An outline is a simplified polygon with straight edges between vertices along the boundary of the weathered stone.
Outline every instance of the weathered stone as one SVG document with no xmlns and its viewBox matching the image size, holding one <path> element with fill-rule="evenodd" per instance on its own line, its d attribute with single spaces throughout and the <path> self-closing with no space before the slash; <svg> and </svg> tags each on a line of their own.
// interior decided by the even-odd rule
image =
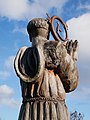
<svg viewBox="0 0 90 120">
<path fill-rule="evenodd" d="M 77 41 L 71 43 L 71 41 L 67 42 L 66 46 L 64 46 L 61 42 L 57 41 L 50 41 L 48 40 L 49 34 L 49 26 L 48 22 L 44 19 L 40 18 L 36 18 L 29 22 L 28 27 L 28 32 L 30 36 L 30 41 L 32 41 L 32 47 L 24 47 L 19 50 L 15 59 L 14 64 L 17 75 L 20 79 L 22 93 L 22 97 L 23 99 L 21 108 L 18 120 L 69 120 L 69 117 L 67 108 L 65 102 L 65 97 L 67 92 L 71 92 L 72 91 L 77 87 L 78 79 L 78 74 L 76 66 L 76 56 L 77 48 L 78 44 Z"/>
</svg>

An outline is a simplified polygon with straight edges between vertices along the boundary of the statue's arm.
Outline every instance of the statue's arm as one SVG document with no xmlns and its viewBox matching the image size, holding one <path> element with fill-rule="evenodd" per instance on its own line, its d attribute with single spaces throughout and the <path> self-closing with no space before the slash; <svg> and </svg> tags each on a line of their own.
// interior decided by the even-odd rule
<svg viewBox="0 0 90 120">
<path fill-rule="evenodd" d="M 66 92 L 70 92 L 72 91 L 77 87 L 78 83 L 78 71 L 76 65 L 77 55 L 77 51 L 78 43 L 76 40 L 75 42 L 69 41 L 68 43 L 67 41 L 66 48 L 63 48 L 62 46 L 62 52 L 60 54 L 60 63 L 57 68 L 58 74 L 60 77 L 64 86 Z"/>
</svg>

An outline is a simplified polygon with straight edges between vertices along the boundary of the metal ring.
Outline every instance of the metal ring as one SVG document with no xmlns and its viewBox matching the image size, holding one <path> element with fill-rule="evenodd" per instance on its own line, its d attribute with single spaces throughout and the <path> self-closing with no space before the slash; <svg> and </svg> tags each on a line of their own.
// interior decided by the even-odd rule
<svg viewBox="0 0 90 120">
<path fill-rule="evenodd" d="M 51 26 L 50 24 L 51 30 L 51 32 L 53 36 L 56 41 L 60 41 L 60 40 L 64 41 L 64 42 L 68 40 L 67 26 L 61 18 L 57 16 L 52 16 L 50 22 Z M 61 24 L 62 24 L 65 31 L 65 38 L 61 37 L 61 36 L 62 35 L 58 34 L 57 33 L 54 29 L 54 22 L 55 18 L 57 21 L 58 19 Z"/>
</svg>

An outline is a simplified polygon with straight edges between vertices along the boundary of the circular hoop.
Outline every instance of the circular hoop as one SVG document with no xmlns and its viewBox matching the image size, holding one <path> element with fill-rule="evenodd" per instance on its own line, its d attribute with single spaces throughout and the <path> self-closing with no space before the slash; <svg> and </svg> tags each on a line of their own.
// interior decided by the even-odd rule
<svg viewBox="0 0 90 120">
<path fill-rule="evenodd" d="M 60 41 L 60 40 L 64 41 L 64 42 L 68 40 L 67 26 L 61 18 L 57 16 L 52 16 L 51 21 L 50 19 L 51 27 L 51 32 L 53 36 L 56 41 Z M 61 37 L 61 35 L 57 33 L 54 29 L 54 21 L 55 19 L 59 21 L 62 25 L 65 31 L 65 38 Z"/>
</svg>

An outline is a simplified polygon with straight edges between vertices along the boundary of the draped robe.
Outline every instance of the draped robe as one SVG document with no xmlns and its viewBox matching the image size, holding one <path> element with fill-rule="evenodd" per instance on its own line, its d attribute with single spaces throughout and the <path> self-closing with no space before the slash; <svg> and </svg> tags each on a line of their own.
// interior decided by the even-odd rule
<svg viewBox="0 0 90 120">
<path fill-rule="evenodd" d="M 23 98 L 21 107 L 18 120 L 69 120 L 69 116 L 67 108 L 65 102 L 66 93 L 69 92 L 73 91 L 77 86 L 78 76 L 77 69 L 75 63 L 67 52 L 66 48 L 60 43 L 56 41 L 48 41 L 41 45 L 35 45 L 32 47 L 24 47 L 20 49 L 16 56 L 14 64 L 15 68 L 17 74 L 20 79 L 22 95 L 22 99 Z"/>
</svg>

